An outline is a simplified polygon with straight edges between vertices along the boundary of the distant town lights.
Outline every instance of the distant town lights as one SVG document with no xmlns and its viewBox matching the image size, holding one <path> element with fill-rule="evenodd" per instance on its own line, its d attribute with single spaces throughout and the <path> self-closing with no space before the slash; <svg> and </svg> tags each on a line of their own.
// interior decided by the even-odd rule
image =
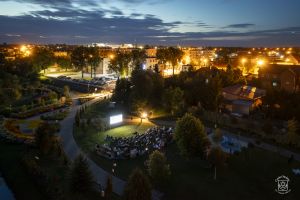
<svg viewBox="0 0 300 200">
<path fill-rule="evenodd" d="M 22 52 L 26 52 L 27 51 L 27 47 L 24 45 L 23 44 L 20 48 L 21 53 Z"/>
</svg>

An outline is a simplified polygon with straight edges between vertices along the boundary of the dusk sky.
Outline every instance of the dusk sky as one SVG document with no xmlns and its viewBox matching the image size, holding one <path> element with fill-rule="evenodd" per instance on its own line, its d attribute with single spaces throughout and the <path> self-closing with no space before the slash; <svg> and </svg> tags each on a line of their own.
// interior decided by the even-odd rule
<svg viewBox="0 0 300 200">
<path fill-rule="evenodd" d="M 15 43 L 53 43 L 84 44 L 96 42 L 109 43 L 130 43 L 164 45 L 173 45 L 238 46 L 300 46 L 300 0 L 294 0 L 72 0 L 0 0 L 0 42 Z"/>
</svg>

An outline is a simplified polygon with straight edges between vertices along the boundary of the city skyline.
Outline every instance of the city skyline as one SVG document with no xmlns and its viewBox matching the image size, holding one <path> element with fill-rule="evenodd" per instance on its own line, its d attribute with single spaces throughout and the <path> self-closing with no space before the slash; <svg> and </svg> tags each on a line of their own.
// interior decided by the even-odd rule
<svg viewBox="0 0 300 200">
<path fill-rule="evenodd" d="M 28 0 L 24 1 L 14 0 L 0 0 L 1 11 L 0 16 L 0 42 L 15 43 L 53 43 L 84 44 L 97 42 L 110 43 L 131 43 L 161 45 L 188 45 L 219 46 L 300 46 L 300 25 L 297 20 L 300 14 L 297 12 L 300 2 L 293 0 L 282 1 L 278 0 L 271 1 L 245 1 L 228 0 L 200 1 L 192 0 L 188 2 L 177 0 L 166 0 L 162 1 L 152 0 L 143 1 L 137 0 L 98 1 L 92 0 L 85 1 L 81 0 L 72 1 L 68 0 L 59 1 L 55 0 L 47 1 Z"/>
</svg>

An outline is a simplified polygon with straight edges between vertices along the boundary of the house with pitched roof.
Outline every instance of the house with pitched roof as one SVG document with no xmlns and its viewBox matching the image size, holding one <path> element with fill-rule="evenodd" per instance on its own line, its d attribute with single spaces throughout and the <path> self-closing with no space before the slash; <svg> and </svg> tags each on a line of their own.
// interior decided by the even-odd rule
<svg viewBox="0 0 300 200">
<path fill-rule="evenodd" d="M 274 89 L 283 90 L 289 92 L 298 92 L 300 88 L 300 65 L 279 65 L 271 64 L 264 67 L 259 70 L 259 79 L 260 79 L 262 83 L 262 87 L 268 89 Z"/>
<path fill-rule="evenodd" d="M 248 115 L 262 104 L 262 97 L 266 96 L 266 92 L 265 90 L 250 86 L 246 85 L 234 85 L 232 86 L 226 87 L 222 89 L 223 103 L 223 108 L 228 111 L 232 113 L 234 113 L 242 115 Z"/>
</svg>

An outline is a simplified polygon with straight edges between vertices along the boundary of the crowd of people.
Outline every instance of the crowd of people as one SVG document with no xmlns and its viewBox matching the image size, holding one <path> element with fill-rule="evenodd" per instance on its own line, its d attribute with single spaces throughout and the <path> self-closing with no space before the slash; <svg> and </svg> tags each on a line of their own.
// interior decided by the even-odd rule
<svg viewBox="0 0 300 200">
<path fill-rule="evenodd" d="M 97 154 L 106 158 L 115 160 L 120 159 L 128 159 L 133 158 L 147 154 L 155 150 L 159 150 L 165 147 L 168 143 L 172 142 L 173 138 L 173 133 L 174 133 L 172 128 L 160 127 L 154 127 L 148 129 L 145 133 L 141 134 L 136 132 L 130 137 L 118 137 L 106 136 L 105 141 L 103 145 L 96 144 L 95 149 Z"/>
</svg>

